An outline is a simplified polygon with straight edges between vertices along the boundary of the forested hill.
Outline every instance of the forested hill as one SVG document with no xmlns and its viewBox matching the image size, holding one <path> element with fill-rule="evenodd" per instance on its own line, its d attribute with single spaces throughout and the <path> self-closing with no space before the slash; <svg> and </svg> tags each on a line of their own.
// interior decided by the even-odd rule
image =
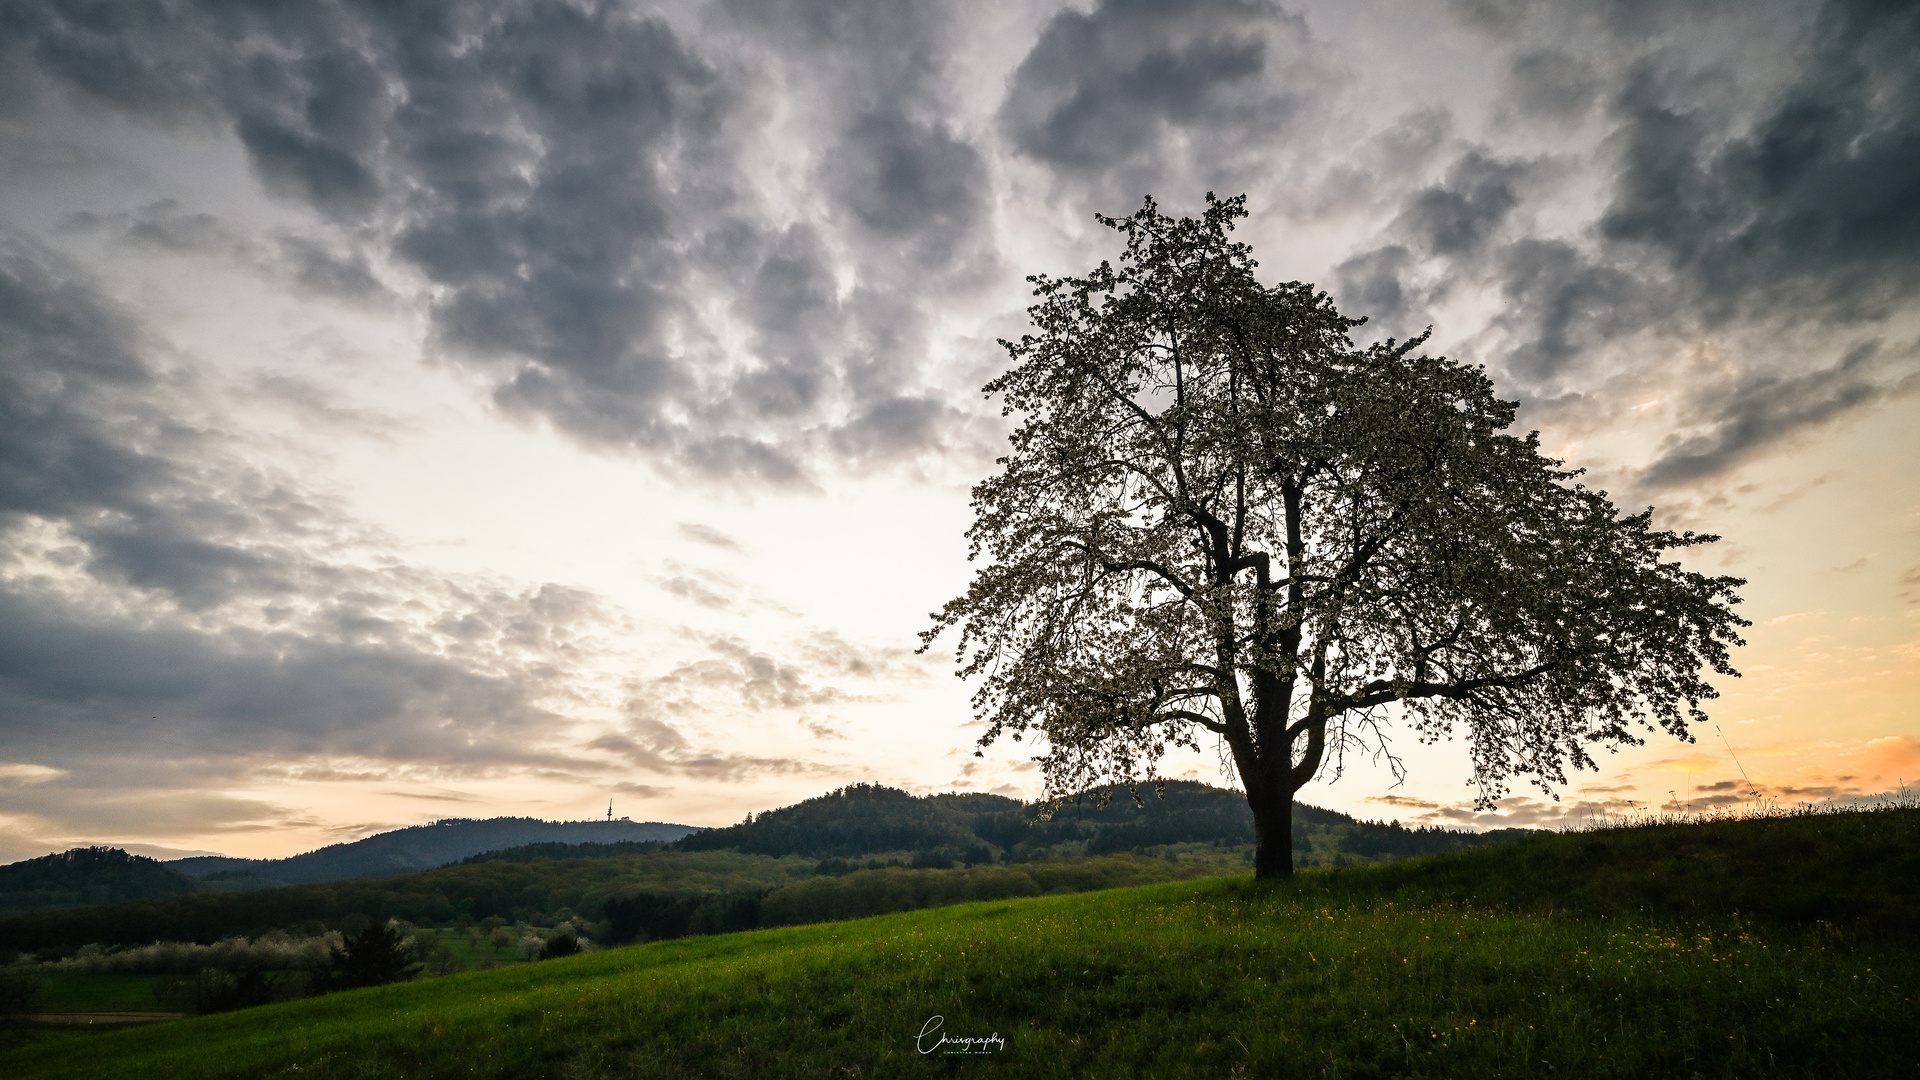
<svg viewBox="0 0 1920 1080">
<path fill-rule="evenodd" d="M 915 796 L 899 789 L 858 783 L 790 806 L 749 816 L 742 824 L 691 835 L 674 846 L 687 851 L 731 850 L 771 856 L 798 855 L 814 858 L 850 857 L 885 852 L 940 852 L 971 862 L 992 862 L 992 856 L 983 840 L 996 830 L 980 831 L 984 822 L 1023 823 L 1023 804 L 1011 799 L 986 794 Z"/>
<path fill-rule="evenodd" d="M 1069 800 L 1043 819 L 1041 808 L 990 794 L 945 794 L 917 797 L 890 787 L 856 784 L 791 806 L 762 813 L 734 826 L 704 831 L 681 840 L 675 847 L 686 851 L 727 850 L 774 856 L 797 855 L 819 859 L 848 858 L 879 852 L 914 852 L 919 865 L 976 864 L 1066 853 L 1098 855 L 1176 844 L 1240 845 L 1253 842 L 1252 816 L 1243 794 L 1191 781 L 1169 781 L 1161 794 L 1143 786 L 1137 799 L 1122 789 L 1104 804 L 1096 792 Z M 1349 815 L 1295 803 L 1293 847 L 1305 856 L 1321 849 L 1363 859 L 1454 851 L 1514 835 L 1524 830 L 1478 834 L 1359 821 Z"/>
<path fill-rule="evenodd" d="M 114 848 L 88 847 L 0 866 L 0 916 L 44 909 L 154 899 L 186 895 L 197 891 L 193 879 L 152 859 Z"/>
<path fill-rule="evenodd" d="M 285 859 L 263 860 L 208 856 L 175 860 L 166 865 L 185 874 L 224 887 L 256 887 L 363 879 L 441 867 L 483 852 L 534 844 L 608 844 L 631 841 L 674 841 L 700 831 L 692 826 L 657 822 L 607 821 L 562 822 L 505 817 L 488 819 L 451 819 L 379 834 L 356 842 L 333 845 Z"/>
</svg>

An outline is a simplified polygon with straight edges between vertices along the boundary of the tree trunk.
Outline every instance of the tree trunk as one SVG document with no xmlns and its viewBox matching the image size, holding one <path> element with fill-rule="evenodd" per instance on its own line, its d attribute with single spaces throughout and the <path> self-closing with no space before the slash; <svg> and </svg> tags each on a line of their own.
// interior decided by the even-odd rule
<svg viewBox="0 0 1920 1080">
<path fill-rule="evenodd" d="M 1256 800 L 1250 790 L 1249 804 L 1253 812 L 1256 842 L 1255 873 L 1256 880 L 1283 880 L 1291 877 L 1293 870 L 1291 839 L 1292 806 L 1291 792 L 1281 791 Z"/>
</svg>

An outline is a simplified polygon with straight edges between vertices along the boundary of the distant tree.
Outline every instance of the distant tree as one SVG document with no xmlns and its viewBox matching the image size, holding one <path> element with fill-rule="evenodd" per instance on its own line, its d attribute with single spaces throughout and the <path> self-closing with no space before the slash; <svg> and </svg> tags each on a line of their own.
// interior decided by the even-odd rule
<svg viewBox="0 0 1920 1080">
<path fill-rule="evenodd" d="M 389 923 L 370 922 L 362 929 L 347 936 L 342 945 L 331 950 L 330 967 L 316 974 L 315 988 L 330 991 L 382 985 L 411 979 L 418 975 L 423 966 L 414 960 L 412 945 L 408 935 Z"/>
<path fill-rule="evenodd" d="M 438 976 L 456 973 L 464 969 L 465 965 L 457 956 L 452 947 L 440 932 L 423 928 L 413 932 L 411 943 L 412 956 L 421 963 L 424 969 L 431 974 Z"/>
<path fill-rule="evenodd" d="M 578 938 L 572 933 L 562 932 L 556 934 L 545 942 L 537 958 L 541 960 L 569 957 L 580 953 L 582 948 Z"/>
<path fill-rule="evenodd" d="M 1127 240 L 1118 268 L 1104 262 L 1086 277 L 1034 277 L 1033 332 L 1005 346 L 1014 367 L 985 388 L 1021 419 L 1001 471 L 973 489 L 972 557 L 984 560 L 967 593 L 944 606 L 922 644 L 957 626 L 960 675 L 980 679 L 975 708 L 988 727 L 979 744 L 1038 730 L 1049 741 L 1043 764 L 1050 796 L 1150 780 L 1163 753 L 1213 735 L 1228 746 L 1254 815 L 1259 878 L 1291 874 L 1291 796 L 1351 745 L 1381 748 L 1391 706 L 1422 740 L 1466 728 L 1483 807 L 1520 774 L 1549 792 L 1571 767 L 1594 767 L 1587 746 L 1639 743 L 1634 729 L 1658 727 L 1685 741 L 1713 691 L 1701 669 L 1732 675 L 1738 579 L 1693 574 L 1660 555 L 1717 538 L 1652 530 L 1651 511 L 1626 516 L 1538 449 L 1537 436 L 1505 434 L 1516 414 L 1480 370 L 1415 352 L 1427 337 L 1355 348 L 1349 320 L 1309 284 L 1260 285 L 1249 248 L 1228 238 L 1245 200 L 1209 197 L 1203 217 L 1170 219 L 1150 200 L 1129 219 L 1099 218 Z"/>
<path fill-rule="evenodd" d="M 296 994 L 296 989 L 285 977 L 254 969 L 230 970 L 219 968 L 205 968 L 186 979 L 165 984 L 157 990 L 160 1000 L 172 1007 L 201 1015 L 239 1010 L 288 999 Z"/>
<path fill-rule="evenodd" d="M 44 986 L 45 980 L 41 972 L 32 966 L 8 964 L 0 967 L 0 1028 L 11 1027 L 25 1023 L 32 1010 L 32 1005 Z"/>
</svg>

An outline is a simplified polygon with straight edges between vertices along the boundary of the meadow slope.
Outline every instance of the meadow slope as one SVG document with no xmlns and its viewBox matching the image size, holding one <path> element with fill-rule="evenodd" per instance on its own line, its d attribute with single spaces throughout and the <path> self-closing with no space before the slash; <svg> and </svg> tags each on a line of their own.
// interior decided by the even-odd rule
<svg viewBox="0 0 1920 1080">
<path fill-rule="evenodd" d="M 1576 833 L 1407 864 L 1313 873 L 1274 888 L 1237 878 L 959 906 L 851 922 L 679 940 L 109 1033 L 44 1034 L 0 1056 L 0 1073 L 13 1077 L 307 1077 L 896 1076 L 994 1071 L 1023 1076 L 1259 1076 L 1852 1077 L 1920 1075 L 1912 909 L 1919 810 Z M 940 1036 L 993 1040 L 964 1055 Z M 1825 875 L 1823 894 L 1801 887 Z"/>
</svg>

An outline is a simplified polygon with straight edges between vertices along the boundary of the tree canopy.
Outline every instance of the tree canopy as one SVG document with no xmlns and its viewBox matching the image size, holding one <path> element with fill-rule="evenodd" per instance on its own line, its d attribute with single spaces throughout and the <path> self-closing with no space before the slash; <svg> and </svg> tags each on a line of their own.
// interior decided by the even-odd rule
<svg viewBox="0 0 1920 1080">
<path fill-rule="evenodd" d="M 1151 199 L 1129 219 L 1099 218 L 1125 238 L 1124 253 L 1082 277 L 1033 276 L 1032 332 L 1005 346 L 1013 367 L 986 387 L 1018 421 L 999 472 L 973 489 L 972 558 L 981 563 L 968 591 L 937 613 L 922 642 L 957 627 L 959 674 L 976 680 L 983 746 L 1005 735 L 1043 734 L 1049 794 L 1149 781 L 1167 750 L 1223 740 L 1255 814 L 1259 876 L 1288 874 L 1291 795 L 1356 743 L 1375 742 L 1395 720 L 1425 740 L 1465 731 L 1482 806 L 1523 775 L 1549 792 L 1573 768 L 1596 767 L 1588 747 L 1639 743 L 1637 732 L 1663 729 L 1684 741 L 1715 693 L 1702 671 L 1732 676 L 1740 579 L 1695 574 L 1662 554 L 1718 538 L 1653 529 L 1652 510 L 1626 516 L 1527 436 L 1507 433 L 1517 414 L 1481 370 L 1419 352 L 1427 337 L 1355 347 L 1350 319 L 1307 283 L 1260 284 L 1250 248 L 1229 236 L 1245 199 L 1209 196 L 1200 218 L 1168 218 Z"/>
<path fill-rule="evenodd" d="M 371 922 L 361 930 L 346 936 L 342 946 L 331 950 L 331 966 L 316 982 L 317 987 L 325 991 L 376 986 L 413 979 L 424 966 L 414 961 L 412 945 L 405 935 L 388 923 Z"/>
</svg>

